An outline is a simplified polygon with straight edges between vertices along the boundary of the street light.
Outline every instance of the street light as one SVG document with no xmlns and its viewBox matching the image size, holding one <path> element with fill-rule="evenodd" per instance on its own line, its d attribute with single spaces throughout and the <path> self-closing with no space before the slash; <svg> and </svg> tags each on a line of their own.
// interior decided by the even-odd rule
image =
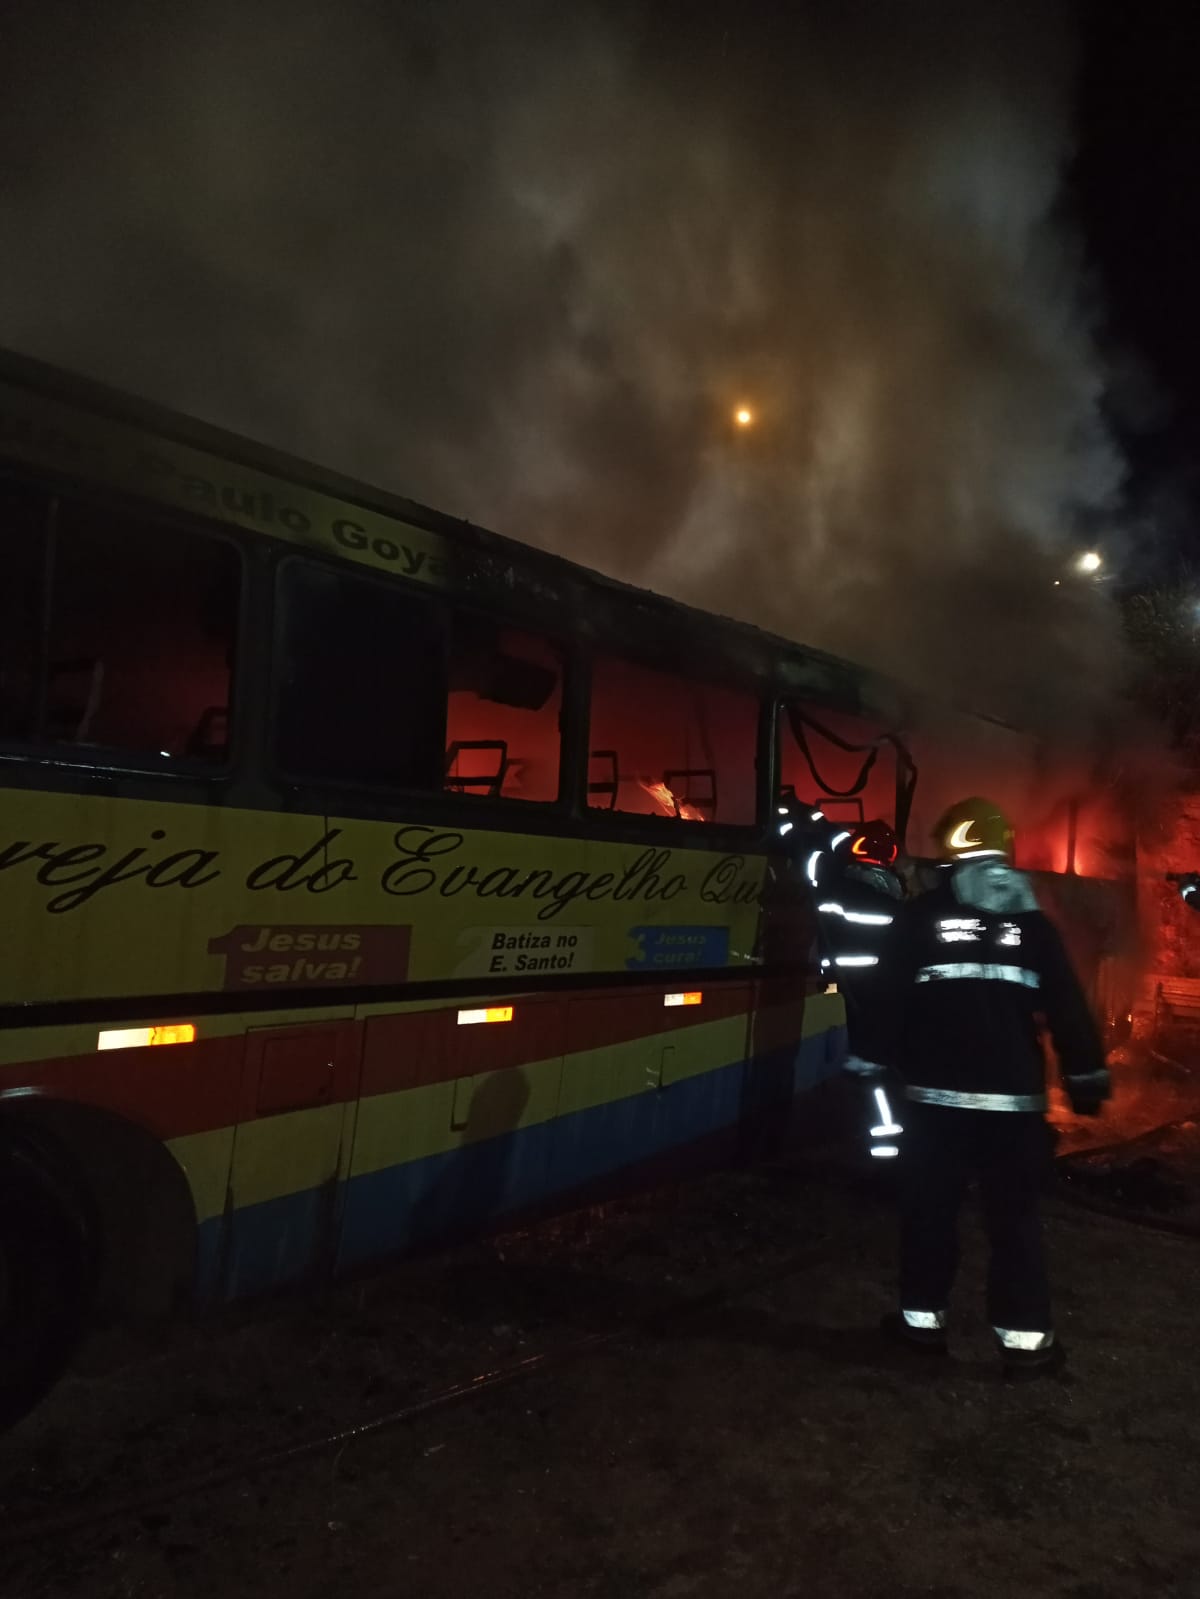
<svg viewBox="0 0 1200 1599">
<path fill-rule="evenodd" d="M 1078 558 L 1076 564 L 1078 570 L 1083 573 L 1092 574 L 1098 571 L 1103 563 L 1103 558 L 1098 552 L 1091 551 L 1081 554 Z"/>
<path fill-rule="evenodd" d="M 734 420 L 738 427 L 743 428 L 749 427 L 754 422 L 754 413 L 747 407 L 743 406 L 736 409 L 734 413 Z"/>
</svg>

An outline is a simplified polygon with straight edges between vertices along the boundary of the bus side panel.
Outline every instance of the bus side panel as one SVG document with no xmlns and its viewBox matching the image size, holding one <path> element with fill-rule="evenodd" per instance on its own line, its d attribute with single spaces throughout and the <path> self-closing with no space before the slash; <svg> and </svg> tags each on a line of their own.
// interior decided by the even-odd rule
<svg viewBox="0 0 1200 1599">
<path fill-rule="evenodd" d="M 581 997 L 571 1005 L 560 1121 L 555 1130 L 552 1160 L 553 1187 L 560 1194 L 592 1183 L 603 1175 L 646 1164 L 688 1145 L 702 1145 L 717 1154 L 721 1140 L 731 1138 L 738 1123 L 749 1016 L 750 987 L 738 985 L 706 989 L 699 1006 L 665 1007 L 662 992 Z"/>
<path fill-rule="evenodd" d="M 542 1203 L 549 1190 L 549 1130 L 557 1114 L 565 1033 L 566 1001 L 556 996 L 514 1000 L 511 1021 L 460 1026 L 457 1008 L 367 1018 L 363 1086 L 339 1259 L 344 1267 L 438 1238 L 469 1234 L 500 1215 Z"/>
<path fill-rule="evenodd" d="M 815 1088 L 834 1071 L 841 1047 L 841 1001 L 770 986 L 710 984 L 698 1006 L 666 1006 L 661 990 L 518 998 L 511 1022 L 461 1027 L 455 1007 L 265 1027 L 165 1048 L 107 1050 L 24 1064 L 5 1073 L 22 1098 L 63 1099 L 114 1113 L 164 1144 L 186 1176 L 197 1223 L 196 1291 L 201 1301 L 245 1295 L 439 1239 L 469 1234 L 502 1218 L 577 1196 L 592 1196 L 680 1164 L 725 1157 L 759 1123 L 785 1127 L 793 1100 L 803 1123 Z"/>
<path fill-rule="evenodd" d="M 838 994 L 804 994 L 800 985 L 776 981 L 760 985 L 754 1022 L 753 1047 L 755 1060 L 777 1062 L 785 1069 L 789 1092 L 786 1098 L 799 1101 L 839 1068 L 845 1049 L 845 1004 Z"/>
<path fill-rule="evenodd" d="M 245 1096 L 233 1147 L 227 1211 L 218 1248 L 221 1293 L 230 1298 L 307 1278 L 328 1275 L 335 1259 L 358 1105 L 362 1028 L 350 1019 L 295 1025 L 251 1028 L 246 1035 Z"/>
<path fill-rule="evenodd" d="M 750 1008 L 750 986 L 711 987 L 698 1007 L 665 1007 L 662 994 L 638 992 L 514 1004 L 514 1019 L 526 1022 L 469 1029 L 479 1071 L 463 1073 L 462 1036 L 453 1010 L 373 1017 L 368 1022 L 363 1088 L 339 1260 L 344 1269 L 439 1238 L 466 1235 L 503 1218 L 575 1196 L 595 1196 L 632 1177 L 686 1161 L 688 1150 L 709 1159 L 733 1153 L 748 1115 L 769 1112 L 786 1124 L 793 1096 L 807 1093 L 835 1072 L 842 1050 L 841 1002 L 819 997 L 777 1003 L 764 1023 Z M 758 1047 L 775 1089 L 767 1106 L 747 1097 Z"/>
</svg>

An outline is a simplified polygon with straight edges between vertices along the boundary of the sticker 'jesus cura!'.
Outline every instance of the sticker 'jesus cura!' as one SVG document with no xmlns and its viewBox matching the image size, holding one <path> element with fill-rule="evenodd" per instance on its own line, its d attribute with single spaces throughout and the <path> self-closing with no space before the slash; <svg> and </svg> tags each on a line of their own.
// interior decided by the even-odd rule
<svg viewBox="0 0 1200 1599">
<path fill-rule="evenodd" d="M 225 957 L 224 989 L 256 988 L 268 985 L 313 986 L 400 983 L 407 979 L 412 926 L 307 924 L 303 925 L 246 924 L 208 942 L 208 953 Z"/>
</svg>

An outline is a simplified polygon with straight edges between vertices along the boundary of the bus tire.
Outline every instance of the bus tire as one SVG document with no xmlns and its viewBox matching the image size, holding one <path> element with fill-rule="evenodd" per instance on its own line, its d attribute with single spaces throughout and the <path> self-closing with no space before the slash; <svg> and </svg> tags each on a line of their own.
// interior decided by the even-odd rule
<svg viewBox="0 0 1200 1599">
<path fill-rule="evenodd" d="M 7 1128 L 0 1133 L 0 1429 L 11 1426 L 34 1408 L 65 1370 L 85 1327 L 96 1284 L 98 1254 L 95 1224 L 86 1197 L 68 1171 L 45 1146 Z"/>
</svg>

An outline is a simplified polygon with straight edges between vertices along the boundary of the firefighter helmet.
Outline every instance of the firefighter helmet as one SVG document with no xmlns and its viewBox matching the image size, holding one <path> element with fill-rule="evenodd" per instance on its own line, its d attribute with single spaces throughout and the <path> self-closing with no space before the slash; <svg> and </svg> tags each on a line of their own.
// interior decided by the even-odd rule
<svg viewBox="0 0 1200 1599">
<path fill-rule="evenodd" d="M 952 805 L 939 820 L 933 835 L 942 858 L 949 861 L 979 858 L 988 855 L 1011 857 L 1014 837 L 1012 826 L 998 806 L 986 798 L 975 796 Z"/>
<path fill-rule="evenodd" d="M 860 824 L 851 830 L 848 838 L 844 841 L 846 857 L 850 864 L 874 866 L 889 868 L 895 865 L 899 852 L 898 840 L 893 830 L 885 820 L 879 819 Z"/>
</svg>

